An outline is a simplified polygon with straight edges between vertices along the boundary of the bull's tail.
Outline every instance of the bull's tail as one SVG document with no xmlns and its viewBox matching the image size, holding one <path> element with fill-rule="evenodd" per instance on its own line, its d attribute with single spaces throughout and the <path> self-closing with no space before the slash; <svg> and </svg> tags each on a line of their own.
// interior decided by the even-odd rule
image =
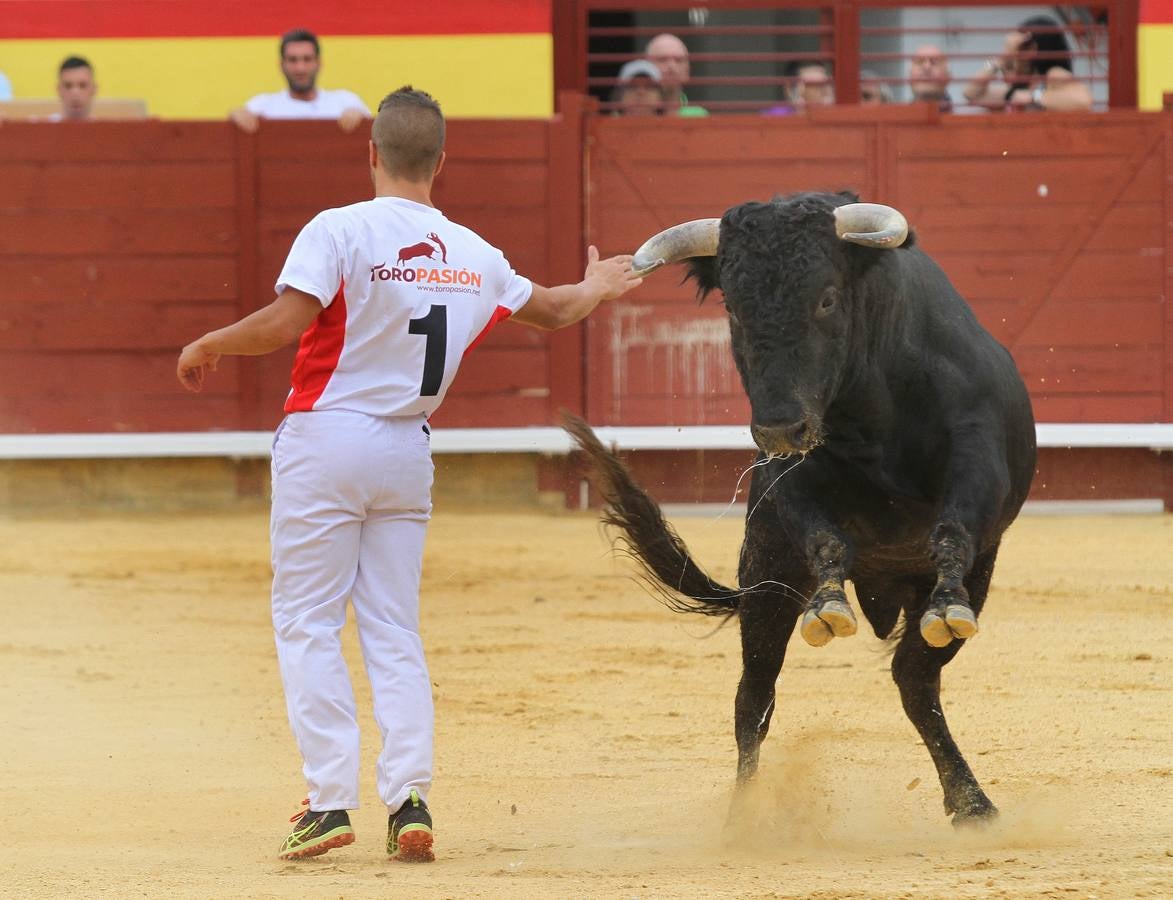
<svg viewBox="0 0 1173 900">
<path fill-rule="evenodd" d="M 681 538 L 665 520 L 659 507 L 635 482 L 622 462 L 602 444 L 589 425 L 579 417 L 563 411 L 563 426 L 591 459 L 597 476 L 597 485 L 607 505 L 603 518 L 604 525 L 619 527 L 622 533 L 619 542 L 642 567 L 652 588 L 661 600 L 673 610 L 728 618 L 736 613 L 741 592 L 714 581 L 694 562 Z"/>
</svg>

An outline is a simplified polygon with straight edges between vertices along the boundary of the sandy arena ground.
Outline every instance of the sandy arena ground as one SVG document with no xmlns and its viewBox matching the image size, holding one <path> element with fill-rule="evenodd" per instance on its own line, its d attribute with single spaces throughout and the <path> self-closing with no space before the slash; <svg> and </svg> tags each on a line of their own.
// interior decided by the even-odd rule
<svg viewBox="0 0 1173 900">
<path fill-rule="evenodd" d="M 670 613 L 630 578 L 630 564 L 612 557 L 592 515 L 470 514 L 439 510 L 425 564 L 424 625 L 437 702 L 436 865 L 407 867 L 384 859 L 385 811 L 374 801 L 375 730 L 352 633 L 347 640 L 365 729 L 365 807 L 353 814 L 358 843 L 307 863 L 280 862 L 274 855 L 305 788 L 284 711 L 268 616 L 267 532 L 265 514 L 0 520 L 0 712 L 4 741 L 0 770 L 8 816 L 0 859 L 0 896 L 291 897 L 739 897 L 1173 897 L 1173 517 L 1025 518 L 1009 533 L 980 633 L 945 672 L 945 703 L 955 736 L 1004 817 L 986 834 L 955 834 L 942 813 L 940 789 L 928 756 L 899 707 L 883 646 L 868 633 L 813 650 L 794 637 L 757 786 L 726 827 L 735 762 L 731 712 L 739 668 L 737 628 Z M 677 522 L 698 558 L 720 577 L 731 580 L 743 525 L 734 518 Z"/>
</svg>

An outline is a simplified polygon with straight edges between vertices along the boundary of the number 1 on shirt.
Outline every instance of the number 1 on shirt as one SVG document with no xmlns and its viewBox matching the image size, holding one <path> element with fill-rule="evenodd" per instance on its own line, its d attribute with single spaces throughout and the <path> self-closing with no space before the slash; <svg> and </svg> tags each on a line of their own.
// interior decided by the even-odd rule
<svg viewBox="0 0 1173 900">
<path fill-rule="evenodd" d="M 444 305 L 432 305 L 427 315 L 419 318 L 409 320 L 409 333 L 426 335 L 425 355 L 420 396 L 436 396 L 441 388 L 445 368 L 447 336 L 447 311 Z"/>
</svg>

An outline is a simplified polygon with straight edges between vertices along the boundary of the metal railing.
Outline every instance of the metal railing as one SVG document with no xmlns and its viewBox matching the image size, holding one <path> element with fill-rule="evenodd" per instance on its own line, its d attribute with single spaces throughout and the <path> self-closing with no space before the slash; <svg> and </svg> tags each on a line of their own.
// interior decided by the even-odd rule
<svg viewBox="0 0 1173 900">
<path fill-rule="evenodd" d="M 911 101 L 910 65 L 921 42 L 941 46 L 953 72 L 948 85 L 955 111 L 969 111 L 962 91 L 989 58 L 1002 56 L 1004 39 L 1026 17 L 1045 9 L 1068 44 L 1075 78 L 1091 88 L 1094 109 L 1135 108 L 1137 95 L 1137 7 L 1131 0 L 1107 0 L 1096 5 L 1094 14 L 1079 5 L 1044 6 L 1001 0 L 963 3 L 911 0 L 831 0 L 821 3 L 808 0 L 731 0 L 693 9 L 675 0 L 567 0 L 554 6 L 555 78 L 558 89 L 593 93 L 605 113 L 619 108 L 613 96 L 620 66 L 643 56 L 647 41 L 664 31 L 680 37 L 688 48 L 692 73 L 687 83 L 688 101 L 711 112 L 784 111 L 783 106 L 799 107 L 801 78 L 793 69 L 798 62 L 819 63 L 828 71 L 836 104 L 858 104 L 870 94 L 885 95 L 890 103 Z M 1034 58 L 1062 60 L 1064 52 L 1033 52 Z"/>
</svg>

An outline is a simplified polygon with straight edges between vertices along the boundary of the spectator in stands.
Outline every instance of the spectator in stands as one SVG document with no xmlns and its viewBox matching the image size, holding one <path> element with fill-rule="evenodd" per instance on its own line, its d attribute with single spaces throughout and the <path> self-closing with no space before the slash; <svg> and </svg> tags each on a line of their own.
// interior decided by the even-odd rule
<svg viewBox="0 0 1173 900">
<path fill-rule="evenodd" d="M 689 53 L 683 42 L 675 35 L 664 33 L 653 38 L 646 47 L 645 56 L 661 73 L 661 82 L 666 100 L 668 114 L 689 117 L 701 117 L 710 114 L 702 107 L 690 104 L 683 90 L 690 76 Z"/>
<path fill-rule="evenodd" d="M 1023 22 L 1016 31 L 1006 36 L 1002 57 L 988 61 L 966 87 L 965 95 L 968 102 L 993 110 L 1019 110 L 1032 109 L 1066 111 L 1090 110 L 1093 96 L 1087 86 L 1074 78 L 1070 48 L 1057 23 L 1048 17 L 1033 17 Z"/>
<path fill-rule="evenodd" d="M 926 102 L 936 104 L 941 112 L 953 112 L 953 101 L 947 89 L 952 77 L 948 61 L 939 46 L 928 44 L 917 48 L 910 62 L 909 79 L 913 102 Z"/>
<path fill-rule="evenodd" d="M 834 85 L 828 68 L 824 63 L 816 61 L 792 61 L 787 67 L 787 74 L 792 80 L 788 85 L 790 100 L 797 112 L 811 106 L 833 105 L 834 101 Z"/>
<path fill-rule="evenodd" d="M 892 95 L 888 85 L 881 81 L 876 73 L 870 70 L 861 70 L 860 77 L 860 105 L 880 105 L 892 103 Z"/>
<path fill-rule="evenodd" d="M 830 105 L 834 103 L 834 86 L 827 66 L 818 61 L 795 60 L 788 63 L 784 71 L 784 76 L 787 80 L 785 90 L 787 99 L 784 103 L 763 109 L 762 115 L 781 116 L 804 112 L 808 106 Z"/>
<path fill-rule="evenodd" d="M 97 84 L 95 80 L 93 68 L 87 59 L 79 56 L 70 56 L 63 61 L 59 68 L 57 91 L 61 104 L 61 112 L 50 117 L 54 121 L 85 121 L 91 118 L 93 103 L 97 93 Z"/>
<path fill-rule="evenodd" d="M 628 62 L 619 71 L 617 84 L 611 98 L 612 102 L 618 104 L 614 110 L 614 115 L 633 116 L 665 115 L 666 110 L 666 96 L 662 83 L 662 77 L 658 68 L 645 58 Z"/>
<path fill-rule="evenodd" d="M 293 30 L 284 35 L 280 43 L 280 67 L 288 85 L 285 91 L 259 94 L 253 97 L 242 107 L 232 111 L 230 117 L 242 130 L 255 133 L 261 119 L 336 119 L 343 131 L 352 131 L 362 122 L 371 118 L 370 111 L 358 96 L 348 90 L 327 90 L 318 88 L 316 82 L 321 66 L 319 40 L 312 32 L 305 30 Z"/>
</svg>

